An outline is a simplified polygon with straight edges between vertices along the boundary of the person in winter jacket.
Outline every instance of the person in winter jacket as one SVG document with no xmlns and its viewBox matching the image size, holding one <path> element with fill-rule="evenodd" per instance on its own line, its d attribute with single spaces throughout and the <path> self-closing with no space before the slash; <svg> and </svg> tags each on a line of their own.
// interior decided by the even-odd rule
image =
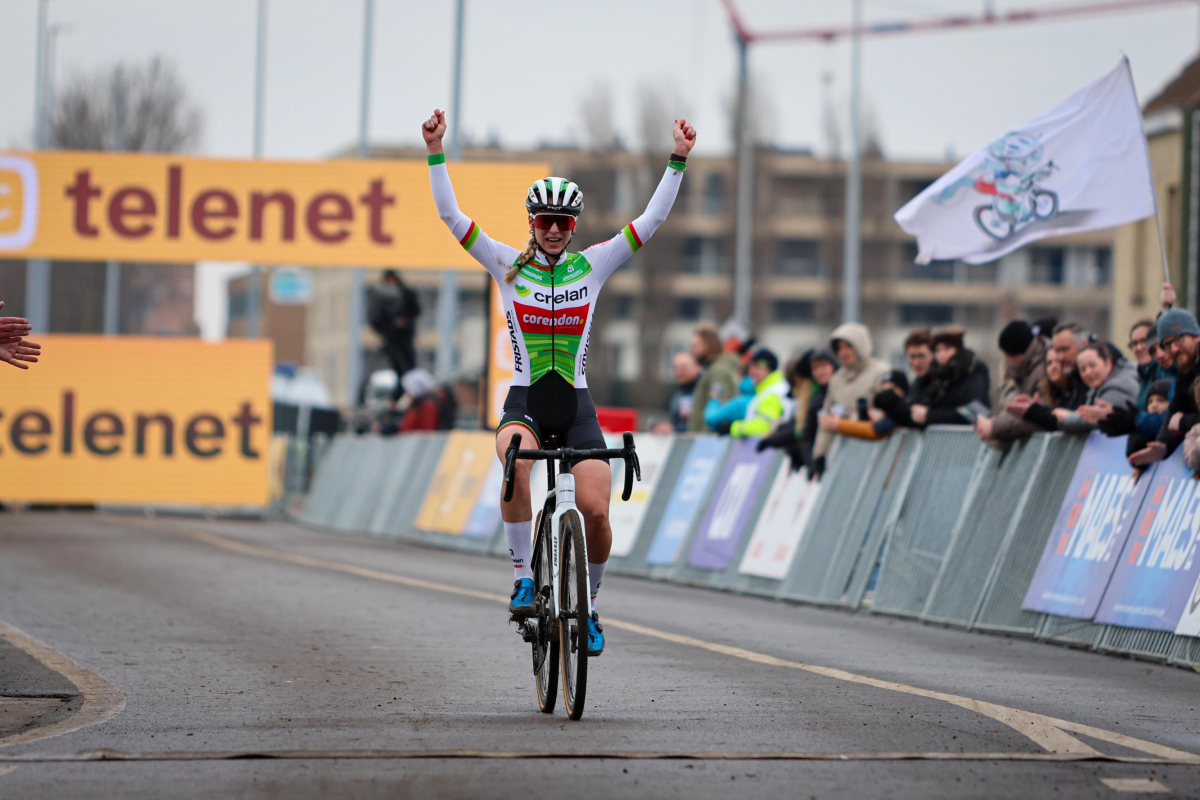
<svg viewBox="0 0 1200 800">
<path fill-rule="evenodd" d="M 932 333 L 930 327 L 920 327 L 912 330 L 907 334 L 903 344 L 906 362 L 912 376 L 904 397 L 909 405 L 915 402 L 931 378 L 931 369 L 934 363 Z"/>
<path fill-rule="evenodd" d="M 1054 328 L 1054 321 L 1030 324 L 1022 320 L 1012 320 L 1000 333 L 998 344 L 1002 354 L 1006 377 L 997 390 L 996 407 L 1001 410 L 994 416 L 980 416 L 975 425 L 977 435 L 984 441 L 1006 443 L 1029 435 L 1041 429 L 1037 426 L 1008 412 L 1005 407 L 1019 395 L 1033 396 L 1037 391 L 1039 380 L 1043 373 L 1050 342 L 1045 333 Z"/>
<path fill-rule="evenodd" d="M 859 399 L 871 400 L 880 390 L 884 376 L 890 372 L 888 365 L 873 356 L 872 342 L 868 329 L 860 323 L 845 323 L 835 329 L 831 337 L 831 346 L 840 364 L 830 381 L 821 411 L 826 414 L 838 409 L 843 417 L 858 407 Z M 822 474 L 825 466 L 824 458 L 832 444 L 834 433 L 828 429 L 822 428 L 817 431 L 813 452 L 813 476 Z"/>
<path fill-rule="evenodd" d="M 911 406 L 911 420 L 918 428 L 934 424 L 973 424 L 976 417 L 990 409 L 990 379 L 987 367 L 972 351 L 964 347 L 964 329 L 957 326 L 946 326 L 935 331 L 933 336 L 935 365 L 930 372 L 931 378 L 917 402 Z"/>
<path fill-rule="evenodd" d="M 790 397 L 790 386 L 778 368 L 778 360 L 773 352 L 765 348 L 760 348 L 753 353 L 748 368 L 748 376 L 754 381 L 755 393 L 746 410 L 744 419 L 732 423 L 729 434 L 735 438 L 763 437 L 770 433 L 776 424 L 788 416 L 794 408 L 794 403 Z"/>
<path fill-rule="evenodd" d="M 724 351 L 717 327 L 711 322 L 701 322 L 694 330 L 690 351 L 704 369 L 695 387 L 692 408 L 699 410 L 706 409 L 710 399 L 715 398 L 722 402 L 737 396 L 737 386 L 741 376 L 739 359 L 737 353 Z M 694 413 L 689 416 L 687 430 L 694 433 L 701 433 L 710 431 L 705 422 L 703 413 Z"/>
<path fill-rule="evenodd" d="M 369 292 L 369 323 L 383 341 L 383 350 L 398 379 L 392 401 L 398 401 L 404 392 L 402 377 L 417 365 L 414 344 L 417 319 L 422 311 L 417 294 L 406 285 L 396 270 L 385 270 L 381 282 Z"/>
<path fill-rule="evenodd" d="M 738 385 L 738 395 L 723 402 L 715 398 L 710 398 L 704 412 L 705 423 L 711 430 L 721 434 L 728 434 L 734 422 L 745 418 L 746 411 L 755 393 L 755 385 L 753 379 L 747 374 L 742 379 Z"/>
<path fill-rule="evenodd" d="M 1129 432 L 1126 453 L 1127 457 L 1145 448 L 1149 442 L 1156 438 L 1167 418 L 1167 412 L 1174 383 L 1172 379 L 1161 379 L 1147 389 L 1145 410 L 1138 411 L 1134 418 L 1132 432 Z"/>
<path fill-rule="evenodd" d="M 875 396 L 868 410 L 866 420 L 829 416 L 824 417 L 825 425 L 830 425 L 833 431 L 842 435 L 871 440 L 887 438 L 897 426 L 889 412 L 904 403 L 904 399 L 911 388 L 906 375 L 901 370 L 894 370 L 884 377 L 880 391 Z"/>
<path fill-rule="evenodd" d="M 1090 344 L 1078 352 L 1076 363 L 1080 378 L 1089 388 L 1085 403 L 1074 411 L 1059 409 L 1052 412 L 1057 421 L 1057 429 L 1069 434 L 1086 435 L 1097 428 L 1097 423 L 1114 407 L 1124 407 L 1137 401 L 1138 384 L 1136 371 L 1132 364 L 1124 360 L 1116 361 L 1112 350 L 1105 344 Z"/>
<path fill-rule="evenodd" d="M 1178 372 L 1174 393 L 1168 409 L 1166 421 L 1155 440 L 1128 458 L 1134 467 L 1143 467 L 1167 457 L 1181 444 L 1188 431 L 1200 420 L 1200 404 L 1197 399 L 1196 385 L 1200 375 L 1200 367 L 1197 363 L 1197 355 L 1200 348 L 1200 326 L 1193 315 L 1186 310 L 1174 308 L 1160 315 L 1157 325 L 1160 345 L 1173 355 Z"/>
<path fill-rule="evenodd" d="M 838 365 L 836 359 L 827 348 L 814 350 L 808 364 L 813 384 L 813 391 L 809 398 L 805 412 L 801 414 L 798 404 L 793 418 L 779 426 L 775 432 L 762 439 L 756 448 L 760 452 L 768 447 L 782 448 L 790 456 L 792 471 L 798 471 L 802 466 L 811 469 L 813 462 L 813 447 L 818 427 L 818 417 L 823 405 L 827 387 Z"/>
</svg>

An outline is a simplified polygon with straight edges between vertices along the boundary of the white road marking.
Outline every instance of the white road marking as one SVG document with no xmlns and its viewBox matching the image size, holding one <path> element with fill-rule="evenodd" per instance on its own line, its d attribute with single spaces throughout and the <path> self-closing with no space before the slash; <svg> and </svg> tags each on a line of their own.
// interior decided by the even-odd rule
<svg viewBox="0 0 1200 800">
<path fill-rule="evenodd" d="M 941 701 L 987 716 L 1013 729 L 1050 753 L 1083 756 L 1100 756 L 1100 752 L 1071 735 L 1067 731 L 1085 735 L 1169 760 L 1188 763 L 1200 763 L 1199 755 L 1102 729 L 970 698 L 872 678 L 838 669 L 805 664 L 747 650 L 672 633 L 606 616 L 604 623 L 608 626 L 765 665 L 797 669 L 839 680 Z M 203 531 L 163 523 L 157 520 L 121 519 L 109 517 L 109 522 L 130 524 L 150 530 L 184 536 L 242 554 L 426 589 L 508 604 L 508 597 L 307 556 L 298 555 L 245 544 Z"/>
<path fill-rule="evenodd" d="M 1110 789 L 1118 792 L 1131 793 L 1169 793 L 1168 787 L 1156 780 L 1145 778 L 1100 778 L 1101 782 Z"/>
<path fill-rule="evenodd" d="M 54 737 L 108 721 L 124 710 L 126 698 L 117 687 L 101 676 L 83 667 L 59 651 L 0 620 L 0 637 L 67 679 L 79 690 L 82 700 L 81 708 L 70 717 L 48 725 L 38 727 L 0 739 L 0 747 Z"/>
<path fill-rule="evenodd" d="M 6 766 L 0 766 L 0 777 L 16 769 L 16 765 L 10 765 Z"/>
</svg>

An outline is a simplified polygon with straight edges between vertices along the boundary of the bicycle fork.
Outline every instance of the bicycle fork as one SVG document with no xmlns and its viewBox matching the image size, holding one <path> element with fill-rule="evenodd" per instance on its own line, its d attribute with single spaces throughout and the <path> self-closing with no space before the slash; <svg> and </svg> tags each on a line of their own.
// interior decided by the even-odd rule
<svg viewBox="0 0 1200 800">
<path fill-rule="evenodd" d="M 560 544 L 561 518 L 569 511 L 575 511 L 581 528 L 583 547 L 585 577 L 590 587 L 590 576 L 587 572 L 586 530 L 575 503 L 575 481 L 572 473 L 564 472 L 558 475 L 555 488 L 556 498 L 556 508 L 551 519 L 552 562 L 550 566 L 552 590 L 551 606 L 552 618 L 558 620 L 563 619 L 563 611 L 560 607 L 561 587 L 560 562 Z M 580 603 L 590 603 L 590 596 L 578 598 Z"/>
</svg>

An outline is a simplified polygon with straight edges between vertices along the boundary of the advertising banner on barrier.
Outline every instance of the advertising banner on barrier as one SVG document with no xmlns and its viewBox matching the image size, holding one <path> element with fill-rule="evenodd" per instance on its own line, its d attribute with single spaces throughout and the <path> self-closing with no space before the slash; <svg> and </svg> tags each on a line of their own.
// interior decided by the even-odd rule
<svg viewBox="0 0 1200 800">
<path fill-rule="evenodd" d="M 641 481 L 633 483 L 633 489 L 629 501 L 622 501 L 624 477 L 624 460 L 612 459 L 612 491 L 609 514 L 612 532 L 611 556 L 627 557 L 634 547 L 650 502 L 671 449 L 673 438 L 669 436 L 642 434 L 637 437 L 635 444 L 641 468 Z M 623 446 L 622 436 L 605 435 L 609 447 L 618 448 Z"/>
<path fill-rule="evenodd" d="M 1200 482 L 1194 479 L 1183 461 L 1181 447 L 1168 459 L 1156 465 L 1155 471 L 1142 477 L 1148 484 L 1146 497 L 1138 511 L 1095 620 L 1106 624 L 1165 631 L 1175 631 L 1200 573 L 1200 561 L 1196 557 L 1197 538 L 1200 532 Z"/>
<path fill-rule="evenodd" d="M 693 441 L 671 494 L 647 555 L 646 564 L 653 566 L 667 566 L 674 563 L 695 520 L 729 444 L 729 440 L 710 436 L 700 436 Z"/>
<path fill-rule="evenodd" d="M 1176 634 L 1185 636 L 1200 637 L 1200 578 L 1185 601 L 1183 612 L 1175 630 Z"/>
<path fill-rule="evenodd" d="M 479 496 L 463 529 L 463 534 L 469 538 L 490 539 L 496 532 L 501 520 L 501 497 L 503 478 L 503 466 L 494 454 L 485 476 Z"/>
<path fill-rule="evenodd" d="M 775 453 L 771 451 L 757 452 L 757 440 L 740 440 L 735 443 L 717 484 L 718 491 L 712 494 L 708 507 L 689 554 L 688 565 L 698 569 L 722 570 L 728 567 L 737 551 L 748 523 L 753 506 L 765 481 L 768 466 Z"/>
<path fill-rule="evenodd" d="M 246 506 L 263 506 L 269 502 L 268 452 L 272 426 L 269 390 L 273 355 L 270 340 L 230 340 L 217 344 L 194 339 L 122 336 L 37 335 L 43 349 L 40 363 L 27 372 L 9 371 L 0 394 L 0 499 L 21 502 L 80 503 L 145 503 Z"/>
<path fill-rule="evenodd" d="M 497 461 L 495 454 L 495 435 L 487 431 L 465 431 L 455 430 L 450 433 L 414 524 L 417 529 L 454 535 L 461 535 L 481 492 L 490 464 Z"/>
<path fill-rule="evenodd" d="M 1093 431 L 1086 444 L 1022 606 L 1026 610 L 1082 619 L 1092 619 L 1104 594 L 1136 513 L 1151 483 L 1147 474 L 1135 487 L 1125 455 L 1126 437 L 1111 438 Z"/>
<path fill-rule="evenodd" d="M 784 459 L 780 465 L 738 571 L 743 574 L 781 580 L 786 577 L 819 495 L 820 483 L 806 479 L 805 470 L 793 471 L 789 459 Z"/>
<path fill-rule="evenodd" d="M 426 160 L 351 159 L 320 161 L 225 160 L 172 155 L 72 151 L 0 152 L 0 257 L 133 262 L 194 262 L 200 260 L 234 260 L 265 264 L 349 267 L 479 268 L 439 220 L 431 194 Z M 528 186 L 549 171 L 544 164 L 457 162 L 450 168 L 458 201 L 464 211 L 494 238 L 520 247 L 528 238 L 528 221 L 522 202 Z"/>
</svg>

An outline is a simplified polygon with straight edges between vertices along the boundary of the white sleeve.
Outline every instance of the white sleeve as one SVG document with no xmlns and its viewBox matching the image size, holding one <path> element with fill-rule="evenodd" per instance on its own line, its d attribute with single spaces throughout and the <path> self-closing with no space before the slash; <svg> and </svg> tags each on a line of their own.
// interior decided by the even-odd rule
<svg viewBox="0 0 1200 800">
<path fill-rule="evenodd" d="M 477 261 L 497 280 L 501 280 L 521 251 L 493 240 L 472 220 L 460 211 L 444 160 L 429 165 L 431 188 L 439 216 L 462 246 Z"/>
<path fill-rule="evenodd" d="M 681 184 L 683 170 L 669 165 L 661 181 L 642 215 L 628 225 L 615 237 L 584 250 L 583 255 L 601 280 L 605 279 L 634 253 L 643 246 L 666 219 L 673 205 Z"/>
</svg>

